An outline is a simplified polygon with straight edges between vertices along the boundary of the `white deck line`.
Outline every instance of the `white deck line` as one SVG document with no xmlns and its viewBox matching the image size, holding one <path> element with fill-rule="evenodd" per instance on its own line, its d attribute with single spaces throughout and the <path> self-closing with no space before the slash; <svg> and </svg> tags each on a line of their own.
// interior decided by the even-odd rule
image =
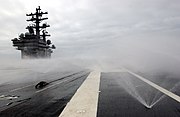
<svg viewBox="0 0 180 117">
<path fill-rule="evenodd" d="M 13 89 L 8 92 L 12 92 L 20 90 L 34 85 L 36 84 L 32 84 L 30 85 L 26 85 L 28 86 L 21 87 L 14 89 Z"/>
<path fill-rule="evenodd" d="M 139 79 L 145 82 L 155 88 L 163 93 L 168 96 L 179 102 L 180 102 L 180 97 L 177 95 L 165 89 L 150 81 L 137 74 L 130 71 L 126 69 L 127 72 L 133 75 Z"/>
<path fill-rule="evenodd" d="M 63 111 L 60 115 L 59 117 L 96 117 L 97 111 L 98 100 L 99 92 L 100 76 L 100 72 L 96 71 L 92 71 L 87 78 L 80 87 L 72 98 Z"/>
<path fill-rule="evenodd" d="M 36 93 L 38 93 L 48 89 L 62 83 L 67 82 L 72 80 L 74 79 L 65 79 L 67 80 L 62 80 L 54 84 L 44 88 L 35 92 Z"/>
<path fill-rule="evenodd" d="M 69 79 L 65 80 L 64 80 L 54 84 L 44 88 L 35 92 L 36 93 L 38 93 L 46 90 L 59 84 L 63 83 L 67 81 L 69 81 Z M 71 79 L 70 78 L 70 80 L 71 80 Z"/>
<path fill-rule="evenodd" d="M 38 83 L 33 83 L 35 84 L 31 84 L 26 86 L 13 89 L 8 92 L 11 92 L 17 91 L 28 87 L 30 87 L 36 85 Z M 78 73 L 76 72 L 72 73 L 70 75 L 70 73 L 63 76 L 64 77 L 66 77 L 73 74 Z M 81 72 L 81 71 L 80 70 L 80 72 Z M 59 84 L 59 83 L 58 82 L 58 84 Z M 53 84 L 53 86 L 54 86 L 54 85 Z"/>
</svg>

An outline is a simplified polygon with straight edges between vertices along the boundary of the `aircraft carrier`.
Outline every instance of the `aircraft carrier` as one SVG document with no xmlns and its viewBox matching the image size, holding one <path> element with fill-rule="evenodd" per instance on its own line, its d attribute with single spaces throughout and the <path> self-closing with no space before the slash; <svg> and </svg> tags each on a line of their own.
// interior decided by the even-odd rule
<svg viewBox="0 0 180 117">
<path fill-rule="evenodd" d="M 40 62 L 41 60 L 36 62 L 32 61 L 31 62 L 23 63 L 21 68 L 13 64 L 6 68 L 1 67 L 0 72 L 0 76 L 5 82 L 0 81 L 0 117 L 180 117 L 180 77 L 167 73 L 151 73 L 139 71 L 135 71 L 129 68 L 122 67 L 103 69 L 99 66 L 92 68 L 75 66 L 68 66 L 66 61 L 66 65 L 59 64 L 61 60 L 54 61 L 50 64 L 46 61 Z M 56 46 L 50 46 L 50 41 L 46 40 L 46 36 L 49 36 L 45 28 L 50 26 L 46 24 L 39 26 L 40 22 L 48 18 L 42 18 L 42 14 L 47 14 L 47 12 L 42 12 L 39 6 L 34 13 L 26 14 L 32 18 L 27 21 L 32 21 L 36 24 L 26 27 L 29 31 L 28 33 L 22 34 L 19 37 L 12 40 L 14 45 L 22 54 L 22 58 L 44 58 L 50 57 L 52 50 Z M 26 67 L 32 63 L 32 68 Z M 76 62 L 76 64 L 82 64 L 82 60 L 81 62 Z M 40 67 L 35 67 L 39 65 Z"/>
</svg>

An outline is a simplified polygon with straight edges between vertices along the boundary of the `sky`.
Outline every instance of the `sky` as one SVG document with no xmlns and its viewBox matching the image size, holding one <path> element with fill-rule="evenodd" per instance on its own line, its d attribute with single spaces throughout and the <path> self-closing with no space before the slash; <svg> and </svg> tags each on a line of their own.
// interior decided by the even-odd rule
<svg viewBox="0 0 180 117">
<path fill-rule="evenodd" d="M 136 64 L 142 64 L 149 67 L 157 64 L 162 67 L 172 66 L 180 64 L 180 38 L 180 1 L 178 0 L 1 0 L 0 9 L 0 51 L 0 58 L 13 58 L 20 59 L 20 53 L 12 47 L 11 39 L 18 37 L 19 34 L 27 32 L 25 28 L 28 24 L 26 21 L 27 17 L 24 14 L 34 12 L 36 7 L 41 6 L 43 11 L 48 11 L 48 23 L 52 26 L 46 30 L 52 35 L 50 38 L 57 48 L 53 54 L 53 58 L 75 58 L 88 59 L 95 58 L 108 59 L 114 61 L 120 61 L 121 63 Z"/>
</svg>

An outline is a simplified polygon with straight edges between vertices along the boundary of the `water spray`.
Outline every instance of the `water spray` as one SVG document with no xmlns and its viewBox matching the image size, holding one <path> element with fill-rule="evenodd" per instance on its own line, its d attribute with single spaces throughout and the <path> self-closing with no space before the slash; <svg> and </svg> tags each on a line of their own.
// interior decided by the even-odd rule
<svg viewBox="0 0 180 117">
<path fill-rule="evenodd" d="M 147 109 L 151 109 L 152 107 L 153 106 L 145 105 L 146 110 Z"/>
</svg>

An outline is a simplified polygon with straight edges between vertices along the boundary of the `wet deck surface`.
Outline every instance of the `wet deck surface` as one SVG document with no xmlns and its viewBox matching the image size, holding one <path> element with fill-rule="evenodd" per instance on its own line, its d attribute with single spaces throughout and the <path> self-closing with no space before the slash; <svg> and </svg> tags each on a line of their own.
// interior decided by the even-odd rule
<svg viewBox="0 0 180 117">
<path fill-rule="evenodd" d="M 42 89 L 35 89 L 35 84 L 33 85 L 27 84 L 23 84 L 16 86 L 14 83 L 13 87 L 18 90 L 13 90 L 11 86 L 12 85 L 6 85 L 2 86 L 1 90 L 3 90 L 0 94 L 1 95 L 7 95 L 11 96 L 14 95 L 19 96 L 17 99 L 7 100 L 4 99 L 0 100 L 0 117 L 58 117 L 61 112 L 74 94 L 79 87 L 86 78 L 90 72 L 85 71 L 81 72 L 73 73 L 69 75 L 59 76 L 52 81 L 56 81 L 51 83 Z M 23 89 L 18 89 L 19 86 L 24 87 Z M 56 80 L 56 79 L 58 79 L 60 80 Z M 9 91 L 6 90 L 9 89 Z M 9 105 L 6 104 L 11 104 Z"/>
<path fill-rule="evenodd" d="M 98 111 L 98 117 L 179 117 L 180 115 L 180 105 L 178 102 L 167 96 L 165 96 L 160 92 L 142 81 L 127 73 L 102 73 L 101 77 L 100 90 L 101 92 L 99 96 Z M 171 89 L 174 85 L 170 80 L 165 80 L 169 82 L 163 82 L 163 85 L 164 84 L 168 83 L 167 87 L 171 87 Z M 151 109 L 146 108 L 144 104 L 150 105 L 154 103 L 155 103 L 154 106 L 153 105 Z M 155 82 L 158 84 L 162 85 L 159 79 L 159 82 Z M 176 94 L 177 92 L 179 95 L 180 90 L 176 90 Z M 180 80 L 176 79 L 176 84 L 178 80 L 179 81 Z M 172 82 L 174 82 L 175 78 L 174 80 Z"/>
<path fill-rule="evenodd" d="M 100 80 L 100 89 L 97 110 L 97 117 L 160 117 L 180 117 L 180 103 L 158 91 L 158 90 L 154 88 L 142 81 L 138 79 L 134 76 L 126 72 L 102 72 Z M 42 89 L 35 89 L 35 85 L 36 85 L 38 81 L 35 81 L 23 83 L 5 83 L 0 85 L 0 117 L 58 117 L 63 110 L 67 103 L 70 101 L 74 94 L 84 81 L 88 77 L 89 73 L 88 71 L 72 72 L 73 73 L 63 74 L 59 73 L 46 75 L 42 79 L 51 83 Z M 160 76 L 150 78 L 150 76 L 146 75 L 144 77 L 164 88 L 180 96 L 180 80 L 177 78 L 168 77 Z M 8 97 L 16 97 L 12 99 L 4 99 L 3 95 Z M 146 106 L 152 107 L 150 109 L 146 108 Z M 50 81 L 47 77 L 51 77 Z"/>
</svg>

